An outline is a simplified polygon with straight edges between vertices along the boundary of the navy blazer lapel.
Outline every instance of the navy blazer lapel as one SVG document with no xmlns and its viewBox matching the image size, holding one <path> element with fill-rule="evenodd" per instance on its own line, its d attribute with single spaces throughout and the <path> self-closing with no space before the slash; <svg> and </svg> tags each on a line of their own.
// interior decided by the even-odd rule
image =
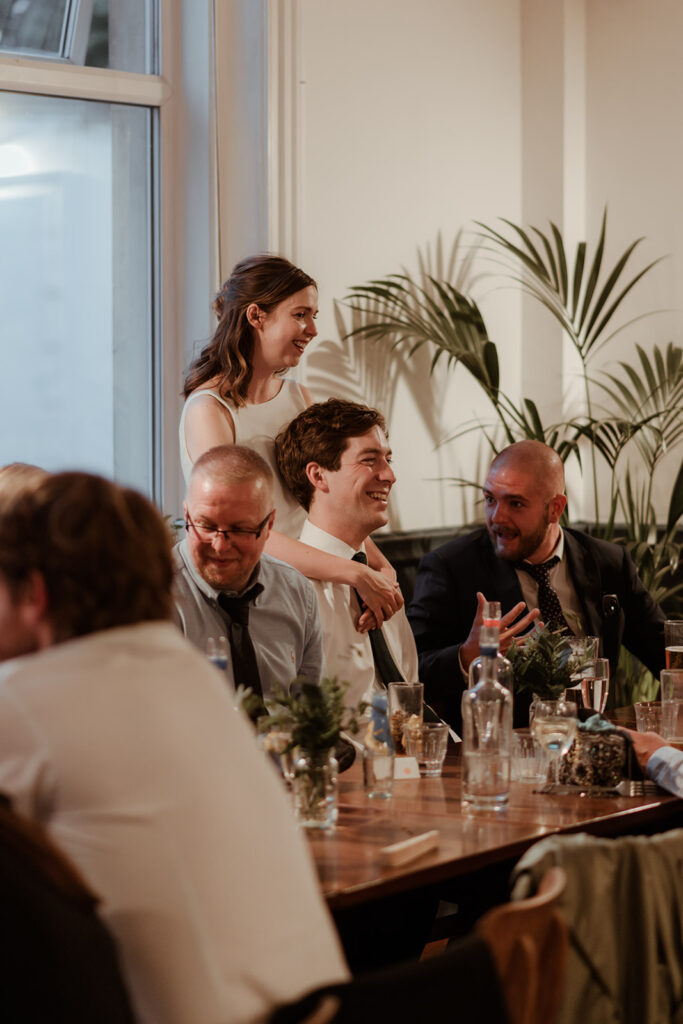
<svg viewBox="0 0 683 1024">
<path fill-rule="evenodd" d="M 564 528 L 565 550 L 574 587 L 584 613 L 586 634 L 600 637 L 603 631 L 602 598 L 603 585 L 599 567 L 589 551 L 581 544 L 572 531 Z"/>
</svg>

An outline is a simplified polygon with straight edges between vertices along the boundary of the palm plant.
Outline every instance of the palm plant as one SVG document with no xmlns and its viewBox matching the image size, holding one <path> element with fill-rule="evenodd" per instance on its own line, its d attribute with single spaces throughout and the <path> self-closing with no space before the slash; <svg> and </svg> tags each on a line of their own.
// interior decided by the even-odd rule
<svg viewBox="0 0 683 1024">
<path fill-rule="evenodd" d="M 501 433 L 506 443 L 529 437 L 549 443 L 565 460 L 573 455 L 580 461 L 588 448 L 595 498 L 594 517 L 597 531 L 607 538 L 614 538 L 617 519 L 625 523 L 625 538 L 643 579 L 655 599 L 675 614 L 681 587 L 670 582 L 678 568 L 680 545 L 676 539 L 676 528 L 683 512 L 683 461 L 674 480 L 664 532 L 659 536 L 653 501 L 653 481 L 665 457 L 678 447 L 683 437 L 683 348 L 670 342 L 664 350 L 655 345 L 651 354 L 637 345 L 637 366 L 621 360 L 616 371 L 602 372 L 600 380 L 591 375 L 593 356 L 623 329 L 641 319 L 641 315 L 617 324 L 616 316 L 627 296 L 659 260 L 633 270 L 630 262 L 642 238 L 630 244 L 611 267 L 605 263 L 607 217 L 604 212 L 596 246 L 591 254 L 587 242 L 580 242 L 570 260 L 561 232 L 552 222 L 548 233 L 504 221 L 506 232 L 479 223 L 481 244 L 508 278 L 541 303 L 567 334 L 580 360 L 583 385 L 583 408 L 571 418 L 544 426 L 534 401 L 527 397 L 516 404 L 501 387 L 498 354 L 476 302 L 449 281 L 441 280 L 421 269 L 418 275 L 396 274 L 351 288 L 346 302 L 364 317 L 362 325 L 350 333 L 362 339 L 390 338 L 408 359 L 428 342 L 434 349 L 430 367 L 433 372 L 443 355 L 449 367 L 463 366 L 480 385 L 494 408 L 494 423 L 466 424 L 456 437 L 479 428 L 497 451 Z M 597 459 L 602 456 L 611 472 L 610 504 L 604 523 L 600 516 Z M 636 485 L 630 464 L 635 456 L 643 468 Z"/>
<path fill-rule="evenodd" d="M 525 292 L 540 302 L 559 324 L 572 343 L 581 362 L 584 386 L 585 412 L 590 421 L 593 417 L 588 366 L 595 353 L 635 319 L 612 329 L 613 319 L 625 299 L 635 286 L 660 260 L 654 260 L 631 276 L 626 276 L 627 266 L 642 237 L 631 243 L 609 271 L 604 269 L 607 217 L 606 209 L 603 214 L 598 241 L 591 260 L 586 241 L 578 242 L 572 266 L 560 230 L 551 221 L 549 234 L 532 227 L 527 231 L 506 220 L 511 235 L 507 236 L 477 221 L 488 248 L 501 256 L 506 276 L 522 286 Z M 595 501 L 595 520 L 600 522 L 596 451 L 593 446 L 590 451 Z"/>
</svg>

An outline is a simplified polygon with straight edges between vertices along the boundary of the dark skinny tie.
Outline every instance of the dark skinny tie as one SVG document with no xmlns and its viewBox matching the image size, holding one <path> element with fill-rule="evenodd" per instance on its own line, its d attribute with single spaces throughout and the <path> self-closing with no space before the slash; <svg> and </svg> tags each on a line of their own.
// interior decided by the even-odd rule
<svg viewBox="0 0 683 1024">
<path fill-rule="evenodd" d="M 263 692 L 254 647 L 249 633 L 248 624 L 250 604 L 263 589 L 262 584 L 256 584 L 242 596 L 232 597 L 222 593 L 218 595 L 218 604 L 227 613 L 229 638 L 235 686 L 240 685 L 251 688 L 254 694 L 263 697 Z"/>
<path fill-rule="evenodd" d="M 369 635 L 375 667 L 378 675 L 385 686 L 391 681 L 404 681 L 404 677 L 397 666 L 390 652 L 381 628 L 369 629 Z M 367 565 L 367 558 L 364 552 L 354 553 L 353 560 Z M 361 611 L 366 607 L 358 593 L 354 589 Z"/>
<path fill-rule="evenodd" d="M 552 630 L 568 634 L 572 634 L 564 617 L 557 594 L 550 584 L 549 574 L 550 569 L 561 561 L 557 555 L 543 563 L 534 565 L 527 562 L 519 563 L 517 567 L 529 574 L 538 582 L 538 604 L 543 622 Z"/>
</svg>

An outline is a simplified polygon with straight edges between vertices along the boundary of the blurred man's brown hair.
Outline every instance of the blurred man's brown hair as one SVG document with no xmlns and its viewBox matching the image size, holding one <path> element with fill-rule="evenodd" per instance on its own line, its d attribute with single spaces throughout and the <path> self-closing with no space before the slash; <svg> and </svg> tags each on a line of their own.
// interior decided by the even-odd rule
<svg viewBox="0 0 683 1024">
<path fill-rule="evenodd" d="M 40 573 L 46 584 L 49 617 L 56 642 L 110 628 L 169 618 L 171 610 L 170 589 L 173 575 L 170 532 L 156 508 L 135 490 L 123 488 L 101 477 L 77 471 L 48 475 L 41 483 L 20 492 L 14 501 L 0 501 L 0 572 L 11 589 L 22 585 L 34 571 Z"/>
</svg>

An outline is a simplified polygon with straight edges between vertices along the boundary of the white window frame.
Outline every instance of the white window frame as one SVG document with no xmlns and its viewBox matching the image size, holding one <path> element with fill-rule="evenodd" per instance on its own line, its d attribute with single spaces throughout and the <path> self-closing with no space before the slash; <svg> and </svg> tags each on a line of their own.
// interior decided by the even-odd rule
<svg viewBox="0 0 683 1024">
<path fill-rule="evenodd" d="M 177 331 L 178 260 L 174 251 L 176 211 L 174 207 L 176 150 L 174 74 L 178 63 L 173 40 L 179 38 L 182 0 L 159 0 L 160 59 L 161 75 L 145 74 L 72 65 L 59 60 L 31 59 L 0 52 L 0 91 L 6 91 L 145 107 L 156 111 L 158 167 L 153 169 L 158 183 L 157 207 L 152 213 L 158 229 L 152 241 L 153 288 L 152 303 L 152 433 L 151 471 L 152 495 L 162 509 L 173 511 L 179 486 L 177 442 L 178 394 L 182 372 L 182 348 Z"/>
</svg>

